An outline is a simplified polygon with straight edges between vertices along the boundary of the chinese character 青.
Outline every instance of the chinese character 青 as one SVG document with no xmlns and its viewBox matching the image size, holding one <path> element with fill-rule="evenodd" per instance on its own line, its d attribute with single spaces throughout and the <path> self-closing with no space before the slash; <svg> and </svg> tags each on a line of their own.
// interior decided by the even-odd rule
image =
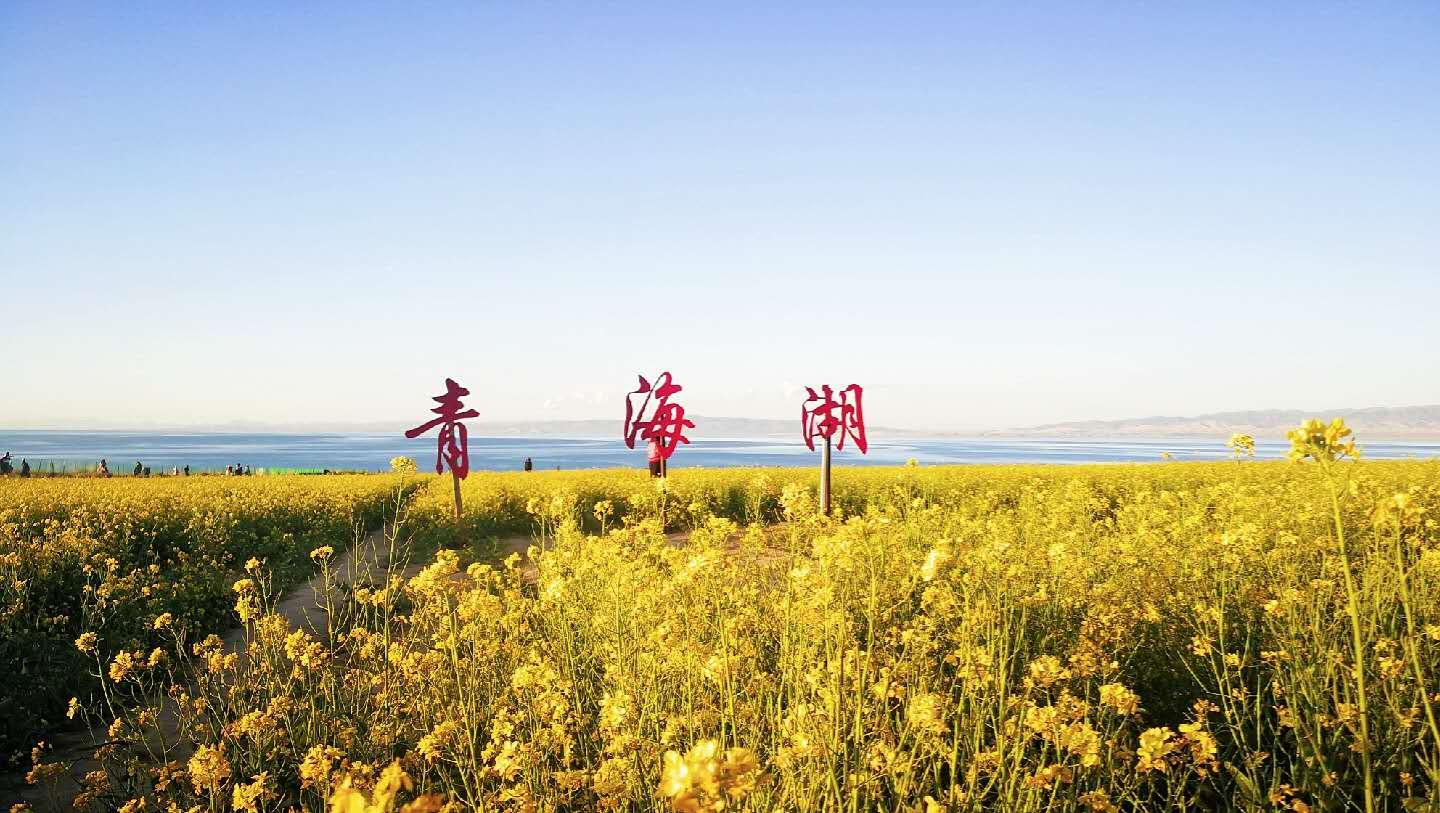
<svg viewBox="0 0 1440 813">
<path fill-rule="evenodd" d="M 405 437 L 412 439 L 438 426 L 436 472 L 442 473 L 446 464 L 457 478 L 464 479 L 468 474 L 468 432 L 461 420 L 478 417 L 479 413 L 473 409 L 466 409 L 460 398 L 470 395 L 469 390 L 459 385 L 452 379 L 446 378 L 446 392 L 432 398 L 440 405 L 432 410 L 438 417 L 406 432 Z"/>
</svg>

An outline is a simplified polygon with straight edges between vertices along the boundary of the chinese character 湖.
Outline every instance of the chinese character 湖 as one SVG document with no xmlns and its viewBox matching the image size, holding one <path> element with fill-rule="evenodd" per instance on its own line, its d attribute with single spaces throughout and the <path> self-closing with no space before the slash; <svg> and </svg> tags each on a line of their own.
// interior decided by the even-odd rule
<svg viewBox="0 0 1440 813">
<path fill-rule="evenodd" d="M 853 439 L 855 445 L 864 454 L 868 447 L 865 431 L 862 400 L 863 390 L 859 385 L 852 384 L 840 391 L 838 401 L 830 385 L 822 385 L 818 394 L 814 388 L 806 387 L 808 398 L 802 405 L 802 433 L 808 448 L 813 451 L 815 447 L 814 440 L 820 438 L 829 441 L 838 433 L 837 450 L 843 450 L 847 436 Z"/>
</svg>

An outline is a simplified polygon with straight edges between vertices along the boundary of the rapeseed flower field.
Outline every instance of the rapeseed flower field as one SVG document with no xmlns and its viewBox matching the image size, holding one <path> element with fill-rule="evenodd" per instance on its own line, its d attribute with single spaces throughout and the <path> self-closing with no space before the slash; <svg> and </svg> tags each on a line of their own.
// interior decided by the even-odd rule
<svg viewBox="0 0 1440 813">
<path fill-rule="evenodd" d="M 1292 462 L 1253 462 L 1249 438 L 1235 437 L 1231 462 L 1098 466 L 900 467 L 837 471 L 834 517 L 819 515 L 810 470 L 678 470 L 659 482 L 630 471 L 471 475 L 459 529 L 450 524 L 449 480 L 412 478 L 421 489 L 389 532 L 398 546 L 430 539 L 464 539 L 408 572 L 389 565 L 350 583 L 331 578 L 334 541 L 300 551 L 324 576 L 324 623 L 296 628 L 277 612 L 272 564 L 258 560 L 230 575 L 229 603 L 245 634 L 240 652 L 198 632 L 175 601 L 142 604 L 154 639 L 135 647 L 103 628 L 74 636 L 115 716 L 76 805 L 126 811 L 613 811 L 842 810 L 847 811 L 1440 810 L 1436 672 L 1440 670 L 1440 462 L 1365 462 L 1343 422 L 1312 422 L 1291 433 Z M 37 748 L 31 776 L 42 785 L 62 771 Z M 531 537 L 525 554 L 505 552 L 512 533 Z M 74 700 L 84 714 L 102 713 L 93 697 Z"/>
<path fill-rule="evenodd" d="M 91 654 L 76 649 L 75 640 L 89 641 L 106 658 L 122 646 L 136 648 L 157 644 L 156 620 L 185 631 L 224 631 L 231 619 L 228 576 L 250 559 L 263 560 L 276 582 L 284 587 L 309 575 L 308 549 L 321 544 L 350 545 L 357 531 L 377 526 L 399 492 L 416 488 L 398 478 L 354 476 L 322 477 L 283 476 L 260 478 L 8 478 L 0 481 L 0 668 L 0 755 L 34 744 L 35 733 L 64 720 L 68 698 L 96 689 L 85 670 Z"/>
</svg>

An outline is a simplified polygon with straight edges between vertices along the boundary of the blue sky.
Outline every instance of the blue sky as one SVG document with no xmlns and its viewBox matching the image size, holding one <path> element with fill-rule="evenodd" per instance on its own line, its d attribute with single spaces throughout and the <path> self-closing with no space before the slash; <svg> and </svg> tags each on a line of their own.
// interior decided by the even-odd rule
<svg viewBox="0 0 1440 813">
<path fill-rule="evenodd" d="M 671 368 L 697 414 L 784 417 L 797 412 L 799 385 L 863 383 L 871 423 L 951 430 L 1228 409 L 1440 404 L 1440 7 L 1432 3 L 963 4 L 645 4 L 35 3 L 0 6 L 0 385 L 0 426 L 337 420 L 405 420 L 422 414 L 447 374 L 462 381 L 487 419 L 617 417 L 635 373 Z"/>
</svg>

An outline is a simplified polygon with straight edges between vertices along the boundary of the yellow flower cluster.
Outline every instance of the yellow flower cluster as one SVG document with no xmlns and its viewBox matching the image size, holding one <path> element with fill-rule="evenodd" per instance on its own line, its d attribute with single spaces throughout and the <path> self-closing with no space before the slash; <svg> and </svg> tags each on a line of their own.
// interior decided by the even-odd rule
<svg viewBox="0 0 1440 813">
<path fill-rule="evenodd" d="M 683 755 L 676 751 L 667 751 L 664 756 L 664 765 L 658 793 L 670 802 L 672 809 L 678 813 L 717 813 L 742 800 L 754 789 L 760 775 L 758 763 L 753 752 L 744 748 L 726 749 L 722 754 L 718 741 L 706 740 L 697 744 Z"/>
</svg>

